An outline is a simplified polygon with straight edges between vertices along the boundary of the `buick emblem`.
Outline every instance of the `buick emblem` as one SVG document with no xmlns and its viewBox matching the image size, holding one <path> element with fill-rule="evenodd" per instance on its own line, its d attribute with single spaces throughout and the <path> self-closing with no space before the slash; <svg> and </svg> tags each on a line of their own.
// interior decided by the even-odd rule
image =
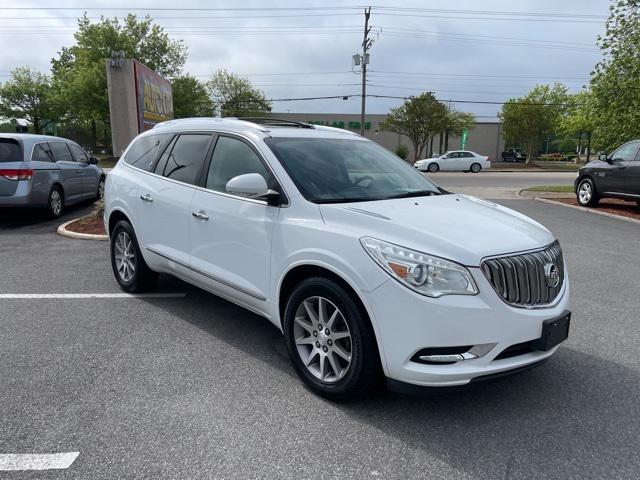
<svg viewBox="0 0 640 480">
<path fill-rule="evenodd" d="M 553 288 L 557 287 L 559 283 L 560 279 L 558 269 L 555 264 L 551 263 L 546 263 L 544 267 L 545 278 L 548 287 Z"/>
</svg>

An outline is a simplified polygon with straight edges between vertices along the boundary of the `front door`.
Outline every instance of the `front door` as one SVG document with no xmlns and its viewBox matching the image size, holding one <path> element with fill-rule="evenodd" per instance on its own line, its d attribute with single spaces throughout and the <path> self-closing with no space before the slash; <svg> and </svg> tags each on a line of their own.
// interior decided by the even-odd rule
<svg viewBox="0 0 640 480">
<path fill-rule="evenodd" d="M 622 193 L 626 193 L 628 188 L 628 178 L 630 173 L 629 169 L 633 168 L 640 141 L 632 141 L 623 145 L 610 155 L 611 164 L 607 165 L 598 173 L 599 177 L 597 181 L 598 187 L 601 192 Z"/>
<path fill-rule="evenodd" d="M 242 174 L 259 173 L 266 179 L 270 188 L 278 188 L 272 175 L 257 150 L 243 139 L 234 136 L 220 135 L 217 139 L 203 188 L 199 188 L 194 195 L 190 220 L 191 252 L 191 267 L 200 276 L 199 280 L 214 290 L 263 313 L 267 313 L 265 304 L 270 288 L 270 255 L 273 230 L 280 208 L 268 205 L 265 201 L 245 198 L 228 194 L 225 187 L 230 179 Z"/>
<path fill-rule="evenodd" d="M 89 157 L 85 151 L 77 145 L 68 142 L 68 146 L 71 152 L 73 159 L 81 166 L 83 171 L 82 180 L 83 185 L 82 186 L 83 193 L 90 198 L 96 196 L 98 188 L 99 177 L 99 173 L 98 169 L 92 167 L 89 162 Z"/>
<path fill-rule="evenodd" d="M 452 171 L 458 169 L 458 152 L 450 152 L 443 156 L 439 162 L 440 164 L 440 169 L 446 171 Z"/>
</svg>

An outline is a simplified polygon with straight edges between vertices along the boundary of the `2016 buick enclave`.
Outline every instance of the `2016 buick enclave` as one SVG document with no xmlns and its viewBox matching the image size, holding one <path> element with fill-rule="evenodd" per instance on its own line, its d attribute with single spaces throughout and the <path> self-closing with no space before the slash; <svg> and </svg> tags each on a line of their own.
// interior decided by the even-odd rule
<svg viewBox="0 0 640 480">
<path fill-rule="evenodd" d="M 546 228 L 521 214 L 490 202 L 442 190 L 405 162 L 369 140 L 343 130 L 277 120 L 187 119 L 165 122 L 135 138 L 106 180 L 105 222 L 111 243 L 111 260 L 116 280 L 125 291 L 138 292 L 152 288 L 157 272 L 170 273 L 267 318 L 283 332 L 290 357 L 299 376 L 316 392 L 336 400 L 363 393 L 385 378 L 393 388 L 454 386 L 517 371 L 543 363 L 569 335 L 569 284 L 560 245 Z"/>
</svg>

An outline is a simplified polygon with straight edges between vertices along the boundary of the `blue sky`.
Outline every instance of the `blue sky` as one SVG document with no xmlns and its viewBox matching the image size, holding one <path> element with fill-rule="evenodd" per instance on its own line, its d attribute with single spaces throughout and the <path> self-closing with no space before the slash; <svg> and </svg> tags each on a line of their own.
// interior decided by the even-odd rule
<svg viewBox="0 0 640 480">
<path fill-rule="evenodd" d="M 526 93 L 536 83 L 563 82 L 576 92 L 585 84 L 594 65 L 601 58 L 596 46 L 597 35 L 603 33 L 609 2 L 605 0 L 528 0 L 512 1 L 484 0 L 416 1 L 371 3 L 372 46 L 368 94 L 402 97 L 433 90 L 438 98 L 452 101 L 456 109 L 473 112 L 481 118 L 493 118 L 501 106 L 481 103 L 456 103 L 461 100 L 497 102 Z M 150 14 L 175 38 L 183 38 L 190 51 L 185 71 L 204 79 L 220 67 L 247 76 L 272 99 L 358 94 L 360 75 L 352 72 L 351 56 L 359 50 L 362 39 L 363 18 L 362 3 L 324 1 L 209 1 L 188 0 L 178 3 L 164 0 L 120 2 L 77 0 L 54 4 L 65 9 L 50 9 L 50 2 L 23 0 L 3 1 L 0 17 L 4 19 L 0 28 L 0 81 L 14 66 L 25 65 L 44 71 L 49 69 L 51 59 L 61 47 L 71 45 L 75 19 L 86 10 L 90 17 L 126 15 L 130 8 L 138 15 Z M 360 100 L 354 97 L 347 100 L 327 100 L 274 102 L 274 111 L 311 112 L 359 112 Z M 384 113 L 403 100 L 371 97 L 367 103 L 369 113 Z"/>
</svg>

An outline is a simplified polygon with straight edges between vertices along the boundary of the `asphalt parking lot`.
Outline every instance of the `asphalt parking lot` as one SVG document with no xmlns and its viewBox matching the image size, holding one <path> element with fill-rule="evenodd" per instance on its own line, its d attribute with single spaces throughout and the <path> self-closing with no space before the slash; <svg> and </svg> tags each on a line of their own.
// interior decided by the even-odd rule
<svg viewBox="0 0 640 480">
<path fill-rule="evenodd" d="M 223 478 L 356 478 L 521 479 L 525 478 L 632 479 L 640 478 L 640 368 L 639 283 L 638 225 L 529 200 L 499 201 L 540 221 L 555 233 L 563 246 L 572 282 L 573 321 L 571 335 L 548 364 L 519 375 L 432 397 L 407 397 L 385 392 L 348 404 L 331 404 L 304 389 L 289 363 L 280 333 L 264 320 L 225 301 L 169 277 L 162 277 L 156 298 L 106 297 L 119 291 L 110 271 L 107 242 L 72 240 L 54 234 L 58 222 L 0 219 L 0 453 L 39 453 L 78 452 L 70 468 L 57 470 L 0 472 L 3 479 Z M 45 294 L 104 294 L 103 298 L 47 298 Z M 81 207 L 68 215 L 77 217 L 89 207 Z M 11 294 L 34 294 L 28 298 L 16 298 Z"/>
</svg>

